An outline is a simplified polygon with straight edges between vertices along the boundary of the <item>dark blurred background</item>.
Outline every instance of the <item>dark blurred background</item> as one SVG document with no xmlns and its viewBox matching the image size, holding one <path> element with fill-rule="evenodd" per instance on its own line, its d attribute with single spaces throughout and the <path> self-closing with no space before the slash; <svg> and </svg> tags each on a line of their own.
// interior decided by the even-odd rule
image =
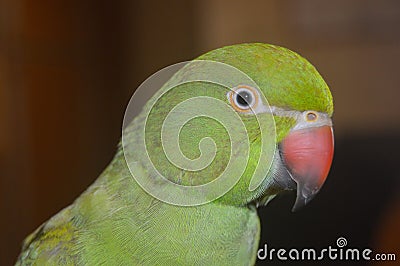
<svg viewBox="0 0 400 266">
<path fill-rule="evenodd" d="M 325 1 L 317 0 L 295 1 L 272 0 L 240 1 L 236 0 L 148 1 L 56 1 L 0 0 L 0 174 L 1 216 L 0 265 L 9 265 L 14 262 L 24 237 L 52 215 L 71 202 L 97 177 L 113 156 L 120 136 L 124 110 L 135 88 L 151 74 L 165 66 L 195 57 L 213 48 L 236 43 L 260 41 L 285 46 L 298 52 L 310 60 L 319 70 L 330 86 L 335 100 L 336 153 L 331 173 L 323 189 L 310 205 L 297 213 L 290 212 L 294 194 L 282 195 L 268 207 L 260 210 L 263 226 L 261 243 L 276 248 L 335 246 L 336 239 L 341 236 L 346 237 L 350 247 L 369 247 L 381 252 L 396 253 L 399 262 L 400 233 L 399 160 L 400 138 L 400 2 L 395 0 L 374 1 L 370 0 Z"/>
</svg>

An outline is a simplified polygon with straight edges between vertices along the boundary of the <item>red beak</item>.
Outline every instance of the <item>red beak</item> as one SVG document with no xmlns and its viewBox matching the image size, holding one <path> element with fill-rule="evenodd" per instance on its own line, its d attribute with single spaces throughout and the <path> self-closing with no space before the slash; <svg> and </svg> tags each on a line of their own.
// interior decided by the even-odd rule
<svg viewBox="0 0 400 266">
<path fill-rule="evenodd" d="M 281 142 L 281 151 L 286 165 L 293 179 L 297 184 L 297 198 L 293 210 L 296 210 L 309 202 L 316 194 L 320 189 L 325 181 L 332 163 L 334 147 L 333 128 L 329 126 L 321 126 L 323 127 L 306 128 L 293 131 Z"/>
</svg>

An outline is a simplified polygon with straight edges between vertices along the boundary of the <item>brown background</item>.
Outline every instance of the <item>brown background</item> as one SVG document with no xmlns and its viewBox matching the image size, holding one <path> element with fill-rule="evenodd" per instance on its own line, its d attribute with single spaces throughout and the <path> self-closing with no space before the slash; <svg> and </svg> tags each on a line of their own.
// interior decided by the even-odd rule
<svg viewBox="0 0 400 266">
<path fill-rule="evenodd" d="M 316 65 L 330 86 L 335 100 L 335 124 L 337 147 L 333 168 L 328 181 L 315 203 L 300 213 L 290 214 L 291 195 L 283 196 L 281 201 L 274 201 L 269 209 L 260 211 L 264 225 L 262 242 L 289 247 L 295 238 L 298 246 L 333 244 L 336 238 L 344 234 L 353 245 L 369 246 L 387 252 L 395 252 L 399 246 L 399 198 L 395 196 L 400 192 L 398 164 L 400 121 L 400 2 L 393 0 L 375 1 L 369 0 L 325 1 L 317 0 L 295 1 L 261 1 L 216 0 L 168 1 L 53 1 L 1 0 L 0 5 L 0 172 L 1 218 L 0 265 L 9 265 L 15 261 L 22 239 L 37 226 L 73 200 L 96 178 L 112 157 L 119 139 L 125 106 L 136 87 L 151 74 L 165 66 L 195 57 L 208 50 L 230 44 L 257 41 L 283 45 L 300 53 Z"/>
</svg>

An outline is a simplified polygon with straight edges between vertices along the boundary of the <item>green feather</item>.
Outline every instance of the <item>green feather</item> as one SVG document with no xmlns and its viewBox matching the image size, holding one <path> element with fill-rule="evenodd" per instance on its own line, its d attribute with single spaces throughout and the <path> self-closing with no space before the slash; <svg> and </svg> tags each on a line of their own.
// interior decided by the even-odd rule
<svg viewBox="0 0 400 266">
<path fill-rule="evenodd" d="M 258 156 L 261 148 L 260 129 L 254 116 L 240 115 L 247 130 L 250 143 L 250 158 L 241 179 L 229 192 L 212 202 L 198 206 L 187 207 L 171 205 L 154 198 L 142 189 L 132 176 L 125 160 L 122 144 L 137 147 L 140 140 L 146 138 L 149 144 L 148 151 L 153 163 L 173 182 L 186 185 L 199 185 L 213 180 L 222 172 L 232 151 L 234 156 L 243 156 L 240 150 L 230 151 L 229 136 L 225 128 L 210 118 L 202 117 L 191 120 L 182 128 L 179 139 L 182 152 L 189 158 L 194 159 L 201 155 L 198 144 L 202 138 L 210 136 L 217 145 L 216 157 L 209 167 L 196 172 L 185 171 L 170 163 L 163 152 L 160 135 L 162 122 L 175 105 L 190 97 L 209 96 L 226 102 L 228 89 L 214 84 L 198 82 L 183 84 L 165 94 L 151 110 L 147 122 L 145 114 L 163 91 L 163 88 L 147 103 L 143 112 L 136 117 L 126 130 L 126 142 L 121 144 L 112 162 L 94 183 L 72 204 L 47 221 L 26 239 L 16 265 L 251 265 L 255 263 L 260 233 L 260 225 L 255 206 L 256 201 L 265 202 L 277 192 L 268 189 L 274 170 L 274 165 L 261 185 L 255 191 L 249 191 L 250 178 L 256 169 Z M 202 55 L 198 59 L 222 62 L 238 68 L 255 81 L 271 105 L 288 110 L 314 110 L 332 115 L 333 107 L 331 94 L 325 82 L 312 65 L 299 55 L 287 49 L 271 45 L 257 43 L 236 45 L 221 48 Z M 278 142 L 286 136 L 295 123 L 292 118 L 275 116 L 273 123 L 262 129 L 269 133 L 276 129 L 276 138 Z M 156 184 L 157 180 L 149 176 L 148 166 L 143 160 L 143 154 L 133 152 L 128 155 L 138 162 L 134 170 L 135 174 L 147 177 Z M 171 81 L 182 79 L 196 69 L 189 64 L 174 76 Z M 142 133 L 141 128 L 146 128 L 146 136 Z M 240 135 L 240 131 L 231 133 Z"/>
<path fill-rule="evenodd" d="M 311 110 L 322 112 L 332 115 L 333 111 L 333 103 L 330 91 L 326 83 L 316 69 L 305 59 L 296 53 L 285 48 L 263 43 L 251 43 L 228 46 L 208 52 L 197 58 L 203 60 L 212 60 L 225 63 L 235 67 L 247 74 L 258 84 L 268 101 L 270 105 L 298 111 Z"/>
</svg>

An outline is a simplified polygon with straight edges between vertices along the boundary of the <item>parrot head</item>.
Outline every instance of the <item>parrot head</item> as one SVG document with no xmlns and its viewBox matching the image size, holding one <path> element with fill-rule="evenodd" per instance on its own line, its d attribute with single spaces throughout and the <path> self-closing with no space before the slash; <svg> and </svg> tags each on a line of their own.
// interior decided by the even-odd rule
<svg viewBox="0 0 400 266">
<path fill-rule="evenodd" d="M 310 201 L 320 189 L 328 174 L 333 157 L 333 134 L 331 117 L 333 112 L 332 96 L 326 83 L 314 67 L 303 57 L 285 48 L 261 43 L 249 43 L 229 46 L 217 49 L 198 57 L 195 61 L 203 60 L 222 63 L 235 68 L 246 74 L 256 85 L 244 82 L 238 84 L 233 82 L 230 88 L 216 84 L 204 82 L 190 83 L 179 83 L 174 90 L 170 90 L 161 97 L 159 92 L 145 107 L 149 111 L 145 122 L 147 150 L 152 163 L 157 166 L 158 171 L 169 180 L 180 185 L 200 185 L 214 180 L 217 176 L 227 172 L 228 166 L 233 169 L 230 173 L 240 173 L 240 178 L 231 189 L 216 199 L 217 202 L 234 205 L 245 205 L 250 203 L 263 204 L 280 192 L 286 190 L 298 190 L 294 209 L 301 207 Z M 224 103 L 240 119 L 246 130 L 246 134 L 242 134 L 238 127 L 206 115 L 211 112 L 224 113 L 227 109 L 216 107 L 217 103 L 212 98 Z M 174 135 L 179 135 L 175 147 L 187 159 L 187 163 L 199 162 L 195 171 L 173 163 L 174 159 L 165 152 L 169 144 L 175 141 Z M 197 102 L 206 112 L 194 118 L 184 118 L 189 112 L 198 112 L 196 102 L 189 103 L 189 111 L 181 111 L 175 106 L 194 97 L 203 99 Z M 170 79 L 177 81 L 200 71 L 190 62 Z M 250 189 L 253 176 L 262 165 L 267 167 L 262 180 L 254 187 Z M 180 118 L 172 122 L 171 134 L 166 133 L 164 122 L 169 119 L 171 112 Z M 232 149 L 231 141 L 235 138 L 240 143 L 247 143 L 249 148 L 247 154 L 242 148 Z M 246 164 L 234 163 L 242 157 L 247 157 Z M 268 150 L 267 155 L 264 162 L 261 155 L 264 150 Z M 267 145 L 263 144 L 263 135 L 267 137 Z M 260 119 L 267 121 L 260 127 Z M 135 119 L 138 124 L 145 119 Z M 206 145 L 212 148 L 207 153 Z M 202 164 L 200 158 L 209 163 Z"/>
</svg>

